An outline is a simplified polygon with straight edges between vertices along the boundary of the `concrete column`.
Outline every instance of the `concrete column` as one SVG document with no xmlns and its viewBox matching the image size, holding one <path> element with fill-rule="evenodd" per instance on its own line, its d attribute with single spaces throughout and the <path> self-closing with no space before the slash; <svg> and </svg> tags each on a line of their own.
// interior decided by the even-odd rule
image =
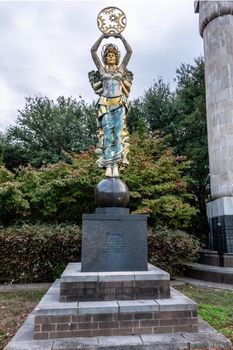
<svg viewBox="0 0 233 350">
<path fill-rule="evenodd" d="M 200 34 L 203 38 L 204 44 L 205 72 L 206 98 L 208 141 L 210 172 L 210 184 L 212 201 L 207 204 L 207 209 L 210 228 L 210 244 L 212 249 L 217 250 L 223 250 L 228 253 L 233 253 L 233 1 L 206 1 L 200 0 L 195 2 L 195 12 L 199 14 L 199 26 Z"/>
</svg>

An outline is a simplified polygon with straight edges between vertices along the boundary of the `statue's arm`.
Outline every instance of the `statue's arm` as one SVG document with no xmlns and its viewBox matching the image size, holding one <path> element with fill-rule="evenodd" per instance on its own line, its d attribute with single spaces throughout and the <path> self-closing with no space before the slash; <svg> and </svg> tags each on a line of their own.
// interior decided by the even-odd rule
<svg viewBox="0 0 233 350">
<path fill-rule="evenodd" d="M 124 70 L 127 66 L 131 57 L 132 53 L 132 50 L 129 44 L 124 37 L 120 34 L 119 33 L 116 37 L 120 38 L 122 41 L 126 50 L 126 53 L 123 59 L 121 64 L 121 68 Z"/>
<path fill-rule="evenodd" d="M 103 33 L 100 37 L 92 47 L 91 50 L 91 54 L 94 62 L 99 72 L 103 69 L 103 66 L 100 59 L 99 58 L 97 52 L 100 45 L 102 41 L 105 36 Z"/>
</svg>

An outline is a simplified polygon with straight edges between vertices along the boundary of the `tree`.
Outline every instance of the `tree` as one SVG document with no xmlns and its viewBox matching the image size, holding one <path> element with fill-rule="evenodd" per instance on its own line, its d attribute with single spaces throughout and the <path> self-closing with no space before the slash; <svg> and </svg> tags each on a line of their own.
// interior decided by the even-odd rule
<svg viewBox="0 0 233 350">
<path fill-rule="evenodd" d="M 94 188 L 103 177 L 103 171 L 95 166 L 96 157 L 93 149 L 89 149 L 89 151 L 74 155 L 70 164 L 61 161 L 55 164 L 49 164 L 37 169 L 31 167 L 21 168 L 16 174 L 12 174 L 3 167 L 0 168 L 0 216 L 3 224 L 8 225 L 17 221 L 38 222 L 68 222 L 81 223 L 82 213 L 92 213 L 95 207 L 94 196 Z M 172 149 L 168 149 L 162 139 L 152 137 L 151 135 L 134 133 L 131 137 L 131 151 L 129 155 L 130 166 L 121 170 L 122 178 L 128 185 L 131 199 L 129 205 L 130 209 L 134 212 L 148 214 L 150 225 L 165 225 L 171 228 L 185 228 L 189 226 L 192 218 L 198 212 L 188 203 L 190 196 L 187 190 L 190 179 L 182 174 L 190 164 L 181 158 L 174 155 Z"/>
<path fill-rule="evenodd" d="M 146 90 L 144 96 L 140 99 L 136 99 L 131 103 L 128 118 L 129 132 L 136 130 L 141 118 L 143 119 L 148 129 L 153 132 L 155 131 L 159 131 L 162 137 L 170 133 L 173 125 L 172 124 L 177 115 L 178 111 L 177 112 L 176 98 L 175 94 L 171 90 L 169 84 L 166 84 L 160 76 L 157 81 L 153 85 L 153 86 Z"/>
<path fill-rule="evenodd" d="M 193 65 L 187 64 L 181 64 L 180 68 L 176 71 L 177 86 L 176 93 L 177 108 L 179 112 L 175 125 L 172 144 L 178 154 L 186 155 L 187 159 L 192 161 L 192 166 L 187 173 L 194 179 L 191 190 L 195 196 L 196 204 L 200 211 L 199 218 L 199 222 L 194 223 L 197 231 L 204 232 L 208 230 L 206 216 L 206 202 L 209 192 L 209 176 L 208 155 L 207 132 L 206 112 L 205 103 L 204 63 L 203 57 L 199 57 L 195 60 Z"/>
<path fill-rule="evenodd" d="M 18 151 L 25 156 L 28 162 L 37 167 L 41 166 L 44 163 L 54 163 L 60 160 L 66 160 L 65 152 L 79 152 L 87 150 L 89 146 L 94 144 L 96 139 L 96 130 L 97 126 L 96 119 L 96 112 L 93 105 L 88 105 L 82 100 L 78 102 L 74 99 L 70 98 L 58 97 L 56 101 L 51 100 L 46 97 L 28 97 L 24 109 L 20 111 L 15 126 L 10 127 L 7 132 L 7 137 L 11 146 L 5 154 L 6 165 L 9 165 L 9 153 Z M 22 161 L 19 156 L 19 163 Z"/>
<path fill-rule="evenodd" d="M 197 220 L 193 224 L 194 231 L 199 234 L 202 232 L 207 233 L 206 206 L 206 201 L 209 193 L 208 174 L 208 159 L 207 136 L 205 101 L 204 66 L 204 62 L 202 56 L 194 60 L 194 64 L 183 64 L 176 70 L 176 79 L 177 85 L 176 90 L 172 92 L 169 85 L 163 82 L 162 77 L 150 87 L 141 99 L 134 100 L 131 104 L 131 110 L 129 113 L 128 122 L 131 130 L 137 129 L 141 119 L 145 120 L 145 124 L 151 133 L 156 133 L 162 136 L 168 147 L 173 147 L 174 151 L 177 156 L 186 156 L 188 160 L 192 162 L 192 166 L 187 169 L 187 173 L 193 180 L 191 187 L 191 191 L 194 195 L 192 202 L 199 210 L 199 215 Z"/>
<path fill-rule="evenodd" d="M 20 166 L 26 166 L 29 162 L 28 156 L 27 155 L 22 145 L 15 142 L 10 142 L 9 137 L 6 135 L 8 134 L 0 133 L 0 164 L 5 164 L 10 171 L 13 171 Z"/>
</svg>

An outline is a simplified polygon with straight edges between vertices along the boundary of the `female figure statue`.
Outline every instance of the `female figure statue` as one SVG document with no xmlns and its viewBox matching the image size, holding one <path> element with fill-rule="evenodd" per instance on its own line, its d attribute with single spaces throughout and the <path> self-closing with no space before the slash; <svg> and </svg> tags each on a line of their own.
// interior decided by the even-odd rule
<svg viewBox="0 0 233 350">
<path fill-rule="evenodd" d="M 96 151 L 98 157 L 97 166 L 106 168 L 105 175 L 109 177 L 119 177 L 118 164 L 128 164 L 127 158 L 127 154 L 129 150 L 129 141 L 128 132 L 126 126 L 127 102 L 133 77 L 133 74 L 126 69 L 132 53 L 130 46 L 121 34 L 104 34 L 96 41 L 91 50 L 92 57 L 98 70 L 97 72 L 93 71 L 89 73 L 89 79 L 95 92 L 100 96 L 98 103 L 98 119 L 99 123 L 98 140 Z M 108 38 L 111 36 L 121 39 L 127 52 L 120 65 L 120 52 L 116 45 L 112 44 L 105 45 L 102 50 L 102 63 L 98 56 L 97 51 L 101 43 L 104 38 Z"/>
</svg>

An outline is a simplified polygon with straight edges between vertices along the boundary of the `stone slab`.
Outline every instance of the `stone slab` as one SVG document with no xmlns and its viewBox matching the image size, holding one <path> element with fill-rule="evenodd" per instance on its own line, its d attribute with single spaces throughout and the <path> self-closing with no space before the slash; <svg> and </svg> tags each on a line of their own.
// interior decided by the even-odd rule
<svg viewBox="0 0 233 350">
<path fill-rule="evenodd" d="M 91 281 L 111 281 L 134 280 L 170 280 L 170 275 L 166 272 L 161 269 L 150 264 L 147 265 L 147 269 L 144 271 L 123 271 L 101 272 L 86 272 L 82 271 L 81 267 L 81 263 L 69 263 L 64 271 L 61 276 L 61 282 L 71 282 L 80 281 L 82 282 L 90 280 Z"/>
<path fill-rule="evenodd" d="M 140 337 L 141 336 L 126 336 L 122 337 L 116 336 L 112 336 L 110 337 L 100 337 L 98 338 L 99 342 L 99 349 L 111 349 L 112 347 L 115 348 L 119 347 L 119 343 L 122 348 L 127 349 L 131 348 L 131 347 L 135 348 L 139 346 L 141 349 L 143 345 L 143 343 Z"/>
<path fill-rule="evenodd" d="M 197 308 L 197 304 L 192 300 L 184 295 L 173 288 L 171 288 L 171 298 L 167 299 L 157 299 L 156 302 L 158 303 L 160 312 L 161 311 L 173 311 L 190 310 L 195 311 Z"/>
<path fill-rule="evenodd" d="M 156 343 L 156 350 L 161 350 L 165 349 L 170 350 L 174 349 L 174 345 L 175 345 L 175 349 L 186 349 L 188 348 L 188 344 L 187 339 L 184 338 L 183 334 L 179 334 L 170 333 L 166 334 L 149 334 L 141 335 L 144 347 L 148 350 L 153 349 L 155 349 L 155 345 Z"/>
<path fill-rule="evenodd" d="M 92 315 L 97 314 L 101 314 L 118 313 L 119 311 L 119 306 L 117 301 L 100 301 L 98 302 L 79 302 L 78 311 L 77 309 L 78 314 L 83 315 L 87 315 L 91 314 Z"/>
<path fill-rule="evenodd" d="M 38 315 L 71 315 L 78 312 L 77 311 L 78 303 L 76 302 L 65 303 L 59 301 L 60 284 L 60 280 L 58 278 L 52 285 L 43 297 L 39 303 L 34 310 L 37 316 Z"/>
<path fill-rule="evenodd" d="M 144 312 L 148 312 L 159 311 L 159 305 L 157 301 L 153 300 L 124 300 L 122 301 L 118 301 L 119 309 L 119 313 L 131 313 Z"/>
<path fill-rule="evenodd" d="M 147 215 L 134 215 L 126 214 L 120 215 L 118 214 L 108 213 L 106 214 L 83 214 L 82 254 L 82 272 L 89 272 L 124 271 L 147 271 Z"/>
<path fill-rule="evenodd" d="M 98 348 L 98 342 L 99 344 L 98 338 L 79 338 L 71 339 L 68 338 L 64 339 L 57 339 L 54 341 L 53 350 L 75 350 L 79 349 L 86 350 L 97 350 Z"/>
</svg>

